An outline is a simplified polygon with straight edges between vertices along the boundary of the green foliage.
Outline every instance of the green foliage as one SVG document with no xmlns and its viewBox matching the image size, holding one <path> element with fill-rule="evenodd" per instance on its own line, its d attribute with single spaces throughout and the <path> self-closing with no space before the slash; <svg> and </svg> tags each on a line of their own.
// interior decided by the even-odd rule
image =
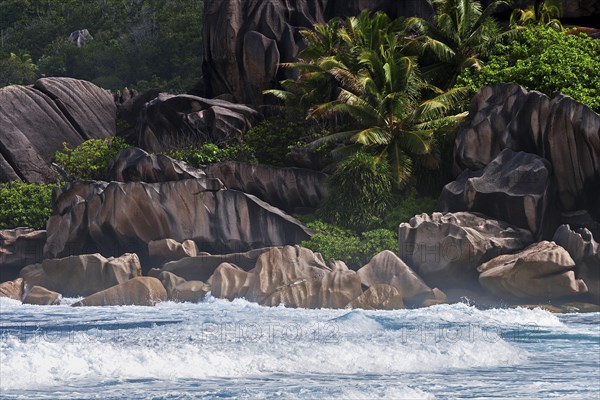
<svg viewBox="0 0 600 400">
<path fill-rule="evenodd" d="M 328 222 L 359 231 L 365 230 L 379 223 L 390 202 L 392 187 L 392 177 L 389 165 L 386 160 L 378 160 L 375 156 L 359 151 L 342 161 L 335 172 L 328 179 L 328 195 L 319 211 L 319 216 Z"/>
<path fill-rule="evenodd" d="M 1 87 L 13 84 L 17 84 L 24 85 L 33 83 L 36 78 L 36 67 L 33 63 L 30 55 L 26 53 L 19 55 L 11 53 L 6 57 L 0 57 L 0 87 Z"/>
<path fill-rule="evenodd" d="M 542 25 L 534 25 L 520 30 L 519 40 L 512 41 L 508 44 L 498 44 L 489 60 L 479 73 L 465 70 L 459 78 L 459 84 L 469 86 L 474 93 L 482 86 L 503 82 L 512 82 L 520 84 L 532 90 L 537 90 L 551 95 L 555 92 L 561 92 L 587 105 L 596 111 L 600 110 L 600 42 L 585 35 L 569 35 Z"/>
<path fill-rule="evenodd" d="M 397 233 L 399 224 L 405 222 L 409 222 L 412 217 L 419 214 L 426 213 L 431 214 L 435 209 L 437 202 L 434 198 L 428 197 L 419 197 L 414 191 L 399 195 L 395 195 L 391 207 L 387 209 L 382 219 L 383 221 L 383 227 Z"/>
<path fill-rule="evenodd" d="M 247 146 L 242 144 L 225 147 L 219 147 L 218 145 L 210 143 L 206 143 L 200 146 L 189 146 L 176 149 L 165 152 L 169 157 L 186 162 L 192 166 L 197 168 L 203 165 L 214 163 L 229 161 L 237 161 L 249 163 L 255 163 L 256 161 L 252 153 L 252 149 Z"/>
<path fill-rule="evenodd" d="M 409 30 L 418 32 L 418 36 L 415 40 L 423 54 L 423 60 L 432 59 L 423 66 L 423 73 L 426 80 L 434 83 L 443 88 L 448 88 L 454 86 L 456 78 L 460 72 L 466 69 L 473 69 L 477 70 L 481 68 L 481 56 L 486 56 L 501 36 L 495 20 L 492 16 L 493 12 L 501 5 L 506 5 L 506 1 L 491 1 L 486 8 L 482 9 L 480 2 L 473 0 L 433 0 L 436 4 L 436 17 L 432 22 L 419 18 L 409 18 L 406 25 Z"/>
<path fill-rule="evenodd" d="M 118 137 L 111 137 L 104 139 L 91 139 L 84 142 L 75 148 L 71 148 L 67 143 L 63 143 L 63 151 L 57 151 L 55 155 L 56 162 L 67 174 L 73 180 L 105 180 L 110 159 L 117 155 L 119 152 L 128 146 L 122 138 Z"/>
<path fill-rule="evenodd" d="M 10 229 L 20 227 L 31 227 L 37 229 L 45 229 L 47 221 L 51 214 L 51 195 L 54 185 L 24 183 L 15 181 L 7 184 L 0 184 L 0 229 Z"/>
<path fill-rule="evenodd" d="M 544 25 L 558 31 L 562 31 L 563 27 L 559 19 L 562 15 L 563 11 L 563 7 L 562 0 L 545 0 L 536 8 L 533 4 L 523 9 L 518 8 L 513 11 L 510 17 L 510 26 L 514 28 L 536 24 Z"/>
<path fill-rule="evenodd" d="M 42 76 L 65 76 L 92 81 L 109 89 L 116 90 L 127 86 L 141 89 L 154 88 L 178 93 L 191 88 L 201 78 L 203 1 L 191 0 L 87 0 L 1 0 L 2 17 L 0 27 L 2 34 L 1 60 L 12 52 L 17 54 L 21 51 L 31 54 L 32 60 Z M 80 29 L 88 29 L 93 38 L 80 48 L 68 41 L 69 33 Z"/>
<path fill-rule="evenodd" d="M 398 247 L 397 234 L 390 230 L 384 229 L 378 229 L 364 232 L 360 235 L 355 234 L 349 230 L 317 220 L 307 224 L 307 226 L 317 231 L 310 240 L 301 242 L 300 245 L 322 254 L 323 258 L 327 261 L 331 259 L 342 260 L 352 269 L 358 269 L 370 261 L 373 256 L 384 250 L 390 250 L 396 252 Z"/>
<path fill-rule="evenodd" d="M 306 121 L 297 119 L 277 118 L 266 119 L 250 129 L 244 136 L 244 142 L 251 149 L 259 163 L 277 166 L 285 166 L 289 164 L 289 157 L 290 149 L 305 143 L 305 138 L 311 134 L 312 129 Z"/>
</svg>

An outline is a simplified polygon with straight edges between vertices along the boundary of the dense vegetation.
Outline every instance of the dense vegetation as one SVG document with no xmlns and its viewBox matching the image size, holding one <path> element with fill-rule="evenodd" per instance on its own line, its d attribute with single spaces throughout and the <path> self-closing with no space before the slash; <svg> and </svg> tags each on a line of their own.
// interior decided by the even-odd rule
<svg viewBox="0 0 600 400">
<path fill-rule="evenodd" d="M 5 184 L 0 184 L 0 229 L 10 229 L 18 227 L 31 227 L 37 229 L 45 229 L 46 223 L 51 214 L 51 195 L 54 185 L 22 183 L 23 182 L 13 182 Z"/>
<path fill-rule="evenodd" d="M 505 1 L 493 1 L 485 10 L 475 0 L 435 0 L 437 15 L 433 22 L 414 18 L 391 20 L 385 13 L 365 13 L 345 19 L 337 19 L 301 32 L 307 44 L 298 61 L 284 66 L 298 70 L 297 78 L 282 81 L 279 89 L 266 91 L 282 101 L 267 111 L 270 116 L 247 132 L 242 143 L 220 146 L 209 143 L 197 146 L 180 145 L 165 154 L 194 166 L 231 160 L 280 166 L 296 166 L 300 158 L 307 165 L 330 172 L 328 197 L 314 214 L 299 217 L 319 233 L 301 245 L 322 253 L 325 259 L 341 259 L 357 269 L 382 249 L 397 250 L 397 225 L 422 212 L 432 213 L 441 187 L 452 179 L 453 147 L 457 124 L 464 118 L 470 96 L 484 85 L 511 81 L 550 94 L 560 91 L 600 111 L 600 42 L 583 35 L 568 35 L 568 29 L 559 23 L 560 1 L 546 0 L 537 10 L 531 7 L 513 12 L 509 28 L 501 30 L 491 14 Z M 157 1 L 92 0 L 88 2 L 0 0 L 3 9 L 0 72 L 1 83 L 27 83 L 42 75 L 67 75 L 92 81 L 104 87 L 116 89 L 128 84 L 143 90 L 152 86 L 172 91 L 187 89 L 199 80 L 200 74 L 202 2 L 189 0 Z M 49 187 L 15 183 L 2 186 L 1 227 L 23 225 L 42 227 L 49 212 Z M 56 162 L 70 179 L 105 179 L 109 159 L 126 146 L 120 139 L 88 141 L 75 149 L 66 148 L 56 154 Z M 80 48 L 66 40 L 69 32 L 86 27 L 94 37 Z"/>
<path fill-rule="evenodd" d="M 0 24 L 0 86 L 31 83 L 39 76 L 67 76 L 91 81 L 105 88 L 116 90 L 128 86 L 143 90 L 154 87 L 175 92 L 181 92 L 195 85 L 201 78 L 203 0 L 198 0 L 42 0 L 0 0 L 1 17 Z M 85 45 L 79 47 L 68 40 L 71 32 L 87 29 L 92 38 L 88 38 Z"/>
<path fill-rule="evenodd" d="M 545 25 L 534 25 L 521 30 L 518 40 L 497 44 L 485 65 L 477 72 L 466 70 L 459 78 L 459 83 L 469 86 L 474 93 L 481 87 L 501 82 L 515 82 L 533 90 L 538 90 L 551 96 L 554 92 L 561 92 L 589 106 L 596 111 L 600 111 L 600 41 L 584 35 L 569 35 Z"/>
</svg>

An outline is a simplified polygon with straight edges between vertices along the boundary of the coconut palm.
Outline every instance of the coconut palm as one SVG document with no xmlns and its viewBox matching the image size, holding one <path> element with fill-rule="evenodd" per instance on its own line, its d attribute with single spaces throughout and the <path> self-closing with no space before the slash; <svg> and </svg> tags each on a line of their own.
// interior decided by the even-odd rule
<svg viewBox="0 0 600 400">
<path fill-rule="evenodd" d="M 409 18 L 406 22 L 407 31 L 416 33 L 416 41 L 420 44 L 425 56 L 432 55 L 436 61 L 423 68 L 423 74 L 426 79 L 446 88 L 454 86 L 456 78 L 461 71 L 468 68 L 480 69 L 482 64 L 481 57 L 487 54 L 495 43 L 502 37 L 492 14 L 502 5 L 508 6 L 507 1 L 494 1 L 483 10 L 480 3 L 474 0 L 434 0 L 436 7 L 436 15 L 433 22 L 418 18 Z"/>
<path fill-rule="evenodd" d="M 359 128 L 348 131 L 338 132 L 314 141 L 311 146 L 316 147 L 326 142 L 335 141 L 351 142 L 350 148 L 363 147 L 374 152 L 381 158 L 386 157 L 390 162 L 397 186 L 400 188 L 409 182 L 415 162 L 421 162 L 433 168 L 438 162 L 432 154 L 436 130 L 463 118 L 464 114 L 455 115 L 451 113 L 463 99 L 467 92 L 462 87 L 444 92 L 424 82 L 420 75 L 416 57 L 403 54 L 403 48 L 397 44 L 386 48 L 382 46 L 379 51 L 364 49 L 359 59 L 362 67 L 357 73 L 337 66 L 329 71 L 340 83 L 338 99 L 313 107 L 309 113 L 308 118 L 330 117 L 330 115 L 340 113 L 350 115 L 357 123 Z M 426 100 L 421 100 L 426 93 L 434 95 Z"/>
</svg>

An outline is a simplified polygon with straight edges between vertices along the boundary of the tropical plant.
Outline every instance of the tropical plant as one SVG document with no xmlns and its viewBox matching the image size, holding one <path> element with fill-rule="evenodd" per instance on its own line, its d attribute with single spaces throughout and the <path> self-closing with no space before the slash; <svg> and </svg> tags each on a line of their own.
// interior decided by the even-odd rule
<svg viewBox="0 0 600 400">
<path fill-rule="evenodd" d="M 182 147 L 166 151 L 165 154 L 177 160 L 185 161 L 192 166 L 198 168 L 204 165 L 214 163 L 229 161 L 237 161 L 249 163 L 257 163 L 250 147 L 245 144 L 240 144 L 222 147 L 212 143 L 206 143 L 199 146 L 190 146 Z"/>
<path fill-rule="evenodd" d="M 63 143 L 63 150 L 55 152 L 55 158 L 56 162 L 64 171 L 69 178 L 73 180 L 105 180 L 110 160 L 115 156 L 123 149 L 129 147 L 125 142 L 123 138 L 117 137 L 112 137 L 103 139 L 92 139 L 85 141 L 75 148 L 71 148 L 67 142 Z"/>
<path fill-rule="evenodd" d="M 512 82 L 520 84 L 531 90 L 538 90 L 549 95 L 558 92 L 568 95 L 585 104 L 596 111 L 600 111 L 600 56 L 600 41 L 585 35 L 569 35 L 544 25 L 531 25 L 519 31 L 519 40 L 504 44 L 497 44 L 487 63 L 477 74 L 472 71 L 464 71 L 458 79 L 458 84 L 470 87 L 473 92 L 484 86 L 502 82 Z"/>
<path fill-rule="evenodd" d="M 544 25 L 558 31 L 562 31 L 563 27 L 559 19 L 562 15 L 562 0 L 546 0 L 541 2 L 537 1 L 535 5 L 531 5 L 523 9 L 521 8 L 516 8 L 512 13 L 510 17 L 510 26 L 514 28 L 518 28 L 533 24 Z"/>
<path fill-rule="evenodd" d="M 324 201 L 318 213 L 320 217 L 328 222 L 358 231 L 363 231 L 381 222 L 381 217 L 389 206 L 392 187 L 392 178 L 389 165 L 386 160 L 379 160 L 370 154 L 360 151 L 343 160 L 335 171 L 328 179 L 328 195 Z"/>
<path fill-rule="evenodd" d="M 54 185 L 44 184 L 36 184 L 17 181 L 9 183 L 0 184 L 0 229 L 11 229 L 19 227 L 31 227 L 37 229 L 45 229 L 47 221 L 51 214 L 51 195 Z"/>
<path fill-rule="evenodd" d="M 444 88 L 454 87 L 456 76 L 465 69 L 479 70 L 482 65 L 482 56 L 488 55 L 495 43 L 508 34 L 500 34 L 497 24 L 492 15 L 501 5 L 508 6 L 507 1 L 492 1 L 484 10 L 477 0 L 434 0 L 436 7 L 436 15 L 433 22 L 417 17 L 409 18 L 406 22 L 407 30 L 417 33 L 415 40 L 423 51 L 423 59 L 431 58 L 433 62 L 421 69 L 425 79 Z"/>
</svg>

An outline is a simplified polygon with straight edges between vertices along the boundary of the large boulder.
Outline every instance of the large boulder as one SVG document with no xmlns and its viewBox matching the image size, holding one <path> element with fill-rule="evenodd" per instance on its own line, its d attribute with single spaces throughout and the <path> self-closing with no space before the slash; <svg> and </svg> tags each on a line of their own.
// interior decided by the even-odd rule
<svg viewBox="0 0 600 400">
<path fill-rule="evenodd" d="M 585 282 L 592 300 L 600 305 L 600 245 L 594 238 L 593 234 L 587 229 L 583 228 L 572 230 L 569 225 L 562 225 L 557 230 L 553 238 L 554 242 L 564 248 L 570 254 L 576 265 L 575 270 L 576 276 Z"/>
<path fill-rule="evenodd" d="M 145 150 L 152 152 L 159 152 L 169 148 L 185 145 L 208 143 L 220 144 L 224 143 L 239 142 L 244 134 L 253 124 L 259 115 L 255 110 L 247 106 L 217 99 L 210 99 L 189 95 L 171 95 L 162 92 L 158 97 L 146 103 L 138 118 L 136 129 L 138 133 L 137 145 Z"/>
<path fill-rule="evenodd" d="M 451 212 L 464 211 L 479 212 L 492 218 L 508 222 L 519 227 L 527 229 L 537 236 L 545 232 L 550 235 L 554 232 L 558 223 L 554 207 L 555 206 L 554 193 L 551 186 L 551 168 L 548 161 L 536 155 L 523 152 L 515 152 L 506 148 L 480 171 L 474 172 L 466 169 L 455 181 L 445 186 L 438 200 L 437 209 L 442 212 Z"/>
<path fill-rule="evenodd" d="M 0 297 L 9 298 L 15 300 L 21 301 L 23 294 L 23 289 L 24 283 L 22 278 L 18 278 L 18 279 L 11 281 L 0 283 Z"/>
<path fill-rule="evenodd" d="M 0 88 L 0 156 L 0 182 L 20 179 L 32 182 L 49 182 L 58 178 L 50 163 L 57 150 L 62 150 L 64 141 L 74 147 L 88 139 L 109 137 L 116 134 L 116 108 L 111 93 L 88 82 L 69 78 L 42 78 L 32 86 L 20 86 L 14 85 Z"/>
<path fill-rule="evenodd" d="M 405 308 L 402 295 L 396 287 L 384 284 L 376 284 L 371 286 L 359 296 L 348 304 L 346 308 L 354 309 L 375 310 L 381 309 L 386 310 L 402 309 Z"/>
<path fill-rule="evenodd" d="M 169 261 L 177 260 L 188 257 L 195 257 L 198 252 L 196 244 L 191 240 L 185 240 L 182 244 L 172 239 L 159 239 L 161 240 L 150 241 L 148 244 L 148 250 L 149 256 L 156 265 L 161 265 Z"/>
<path fill-rule="evenodd" d="M 502 255 L 482 264 L 478 269 L 480 273 L 479 280 L 483 288 L 500 298 L 509 300 L 516 299 L 547 300 L 557 299 L 586 293 L 588 289 L 583 281 L 575 278 L 575 274 L 573 270 L 575 263 L 567 251 L 553 242 L 544 241 L 530 246 L 520 252 L 510 255 Z"/>
<path fill-rule="evenodd" d="M 298 32 L 300 28 L 311 28 L 317 23 L 323 23 L 335 17 L 345 17 L 358 14 L 363 9 L 386 11 L 391 17 L 406 16 L 432 17 L 434 8 L 429 0 L 412 0 L 391 2 L 387 0 L 306 0 L 284 1 L 242 0 L 206 0 L 204 12 L 204 82 L 209 96 L 215 97 L 220 96 L 255 106 L 263 103 L 263 90 L 274 87 L 281 79 L 292 76 L 293 71 L 285 71 L 278 68 L 279 64 L 296 60 L 301 49 L 305 47 L 304 41 Z"/>
<path fill-rule="evenodd" d="M 62 297 L 60 293 L 52 291 L 40 286 L 35 286 L 27 290 L 22 300 L 23 304 L 38 305 L 60 305 Z"/>
<path fill-rule="evenodd" d="M 73 304 L 74 307 L 81 306 L 123 306 L 127 305 L 152 306 L 159 302 L 166 301 L 167 297 L 166 289 L 158 279 L 151 277 L 137 277 L 121 284 L 91 295 Z"/>
<path fill-rule="evenodd" d="M 465 212 L 456 213 L 435 213 L 431 215 L 423 214 L 413 217 L 409 223 L 402 223 L 399 227 L 399 254 L 401 259 L 431 286 L 436 286 L 441 288 L 456 287 L 470 288 L 477 287 L 477 268 L 480 264 L 500 255 L 513 253 L 531 244 L 533 240 L 530 232 L 504 222 L 488 218 L 480 214 Z"/>
<path fill-rule="evenodd" d="M 395 254 L 389 250 L 385 250 L 372 258 L 369 263 L 364 266 L 356 272 L 359 277 L 362 284 L 369 287 L 379 284 L 389 285 L 397 289 L 399 294 L 405 303 L 412 305 L 421 305 L 426 299 L 430 299 L 435 297 L 432 291 L 418 275 L 412 270 Z"/>
<path fill-rule="evenodd" d="M 99 254 L 87 254 L 89 255 L 72 256 L 60 259 L 46 259 L 40 264 L 29 265 L 21 270 L 21 276 L 24 280 L 26 287 L 41 286 L 60 293 L 67 297 L 73 297 L 86 296 L 127 281 L 141 275 L 141 268 L 139 259 L 136 254 L 125 254 L 117 258 L 106 258 Z"/>
<path fill-rule="evenodd" d="M 354 271 L 331 271 L 325 264 L 320 254 L 311 251 L 297 246 L 287 246 L 271 249 L 258 257 L 255 268 L 248 272 L 244 271 L 232 264 L 224 263 L 219 266 L 208 282 L 211 286 L 211 293 L 216 297 L 231 299 L 240 297 L 267 306 L 275 306 L 283 304 L 289 307 L 314 308 L 343 308 L 362 293 L 360 280 Z"/>
<path fill-rule="evenodd" d="M 551 98 L 537 91 L 528 91 L 517 84 L 498 84 L 482 88 L 472 99 L 469 116 L 458 133 L 455 146 L 455 174 L 461 173 L 465 169 L 480 170 L 491 162 L 504 149 L 508 148 L 514 151 L 522 151 L 535 154 L 548 160 L 552 164 L 553 178 L 557 187 L 559 200 L 559 210 L 563 211 L 588 210 L 596 220 L 600 220 L 600 167 L 600 116 L 586 106 L 577 102 L 570 97 L 559 94 Z"/>
<path fill-rule="evenodd" d="M 42 262 L 43 257 L 43 250 L 46 240 L 46 230 L 37 230 L 30 228 L 17 228 L 8 230 L 0 230 L 0 282 L 10 280 L 18 277 L 20 269 L 30 264 Z"/>
<path fill-rule="evenodd" d="M 282 168 L 265 165 L 253 165 L 235 162 L 210 164 L 204 169 L 208 177 L 219 179 L 224 183 L 227 188 L 238 190 L 254 195 L 264 201 L 287 212 L 292 213 L 309 209 L 316 209 L 326 196 L 326 184 L 327 174 L 307 169 L 295 168 Z"/>
<path fill-rule="evenodd" d="M 210 286 L 201 281 L 188 281 L 176 275 L 166 271 L 162 271 L 157 277 L 162 283 L 166 290 L 168 300 L 178 302 L 197 302 L 202 300 L 210 290 Z"/>
<path fill-rule="evenodd" d="M 107 181 L 130 182 L 137 182 L 156 183 L 161 182 L 176 181 L 184 179 L 197 179 L 206 177 L 204 171 L 192 167 L 182 161 L 175 160 L 163 154 L 150 154 L 139 148 L 133 146 L 123 150 L 115 157 L 111 160 L 107 177 Z"/>
<path fill-rule="evenodd" d="M 270 250 L 271 247 L 255 249 L 240 253 L 220 254 L 200 254 L 194 257 L 189 257 L 167 263 L 159 269 L 153 269 L 148 272 L 149 276 L 157 276 L 163 271 L 170 272 L 187 280 L 196 281 L 207 281 L 221 264 L 226 263 L 232 264 L 244 271 L 249 271 L 254 268 L 257 260 L 260 255 Z"/>
<path fill-rule="evenodd" d="M 66 188 L 55 198 L 56 214 L 49 218 L 47 227 L 48 237 L 44 253 L 50 258 L 82 253 L 97 252 L 107 256 L 131 252 L 138 253 L 144 266 L 149 262 L 148 243 L 154 240 L 169 238 L 181 242 L 189 239 L 195 241 L 199 250 L 215 253 L 227 253 L 245 251 L 256 248 L 298 243 L 309 238 L 312 232 L 297 220 L 253 196 L 234 190 L 222 190 L 220 180 L 202 179 L 187 179 L 179 181 L 149 184 L 138 182 L 125 183 L 113 182 L 106 184 L 89 183 L 87 195 L 83 184 L 76 184 Z"/>
</svg>

